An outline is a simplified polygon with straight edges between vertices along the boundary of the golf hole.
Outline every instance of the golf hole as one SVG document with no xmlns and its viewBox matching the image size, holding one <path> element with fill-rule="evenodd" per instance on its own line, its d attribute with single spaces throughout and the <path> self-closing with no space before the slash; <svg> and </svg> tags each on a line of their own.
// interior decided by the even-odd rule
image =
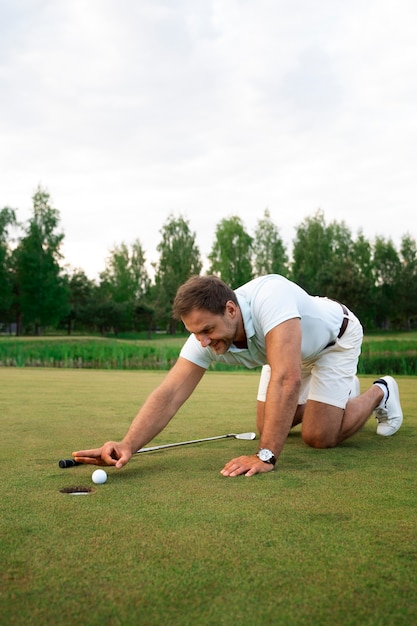
<svg viewBox="0 0 417 626">
<path fill-rule="evenodd" d="M 93 492 L 93 490 L 91 487 L 79 486 L 71 486 L 69 487 L 65 487 L 61 489 L 60 488 L 60 493 L 71 495 L 87 495 Z"/>
</svg>

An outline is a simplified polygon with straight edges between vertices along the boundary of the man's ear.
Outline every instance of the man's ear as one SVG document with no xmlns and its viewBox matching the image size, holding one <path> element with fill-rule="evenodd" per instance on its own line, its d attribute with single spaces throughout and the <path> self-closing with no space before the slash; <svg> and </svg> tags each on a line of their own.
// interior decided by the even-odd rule
<svg viewBox="0 0 417 626">
<path fill-rule="evenodd" d="M 237 306 L 232 300 L 228 300 L 226 304 L 225 309 L 225 314 L 228 314 L 231 319 L 235 319 L 237 311 Z"/>
</svg>

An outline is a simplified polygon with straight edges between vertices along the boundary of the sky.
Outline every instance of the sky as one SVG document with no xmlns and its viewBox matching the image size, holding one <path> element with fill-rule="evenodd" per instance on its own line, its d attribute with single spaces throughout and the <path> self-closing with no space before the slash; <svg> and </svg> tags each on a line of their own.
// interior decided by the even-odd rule
<svg viewBox="0 0 417 626">
<path fill-rule="evenodd" d="M 19 221 L 26 222 L 32 215 L 32 197 L 38 185 L 46 189 L 60 215 L 60 228 L 65 234 L 63 253 L 69 268 L 81 268 L 94 280 L 104 268 L 111 248 L 140 240 L 149 264 L 157 260 L 162 227 L 170 215 L 187 219 L 204 259 L 210 252 L 220 220 L 238 215 L 251 235 L 267 208 L 289 250 L 298 226 L 321 209 L 327 221 L 344 221 L 355 237 L 360 230 L 371 241 L 378 236 L 392 239 L 397 246 L 406 233 L 417 239 L 417 5 L 415 0 L 141 0 L 0 0 L 0 207 L 15 207 Z"/>
</svg>

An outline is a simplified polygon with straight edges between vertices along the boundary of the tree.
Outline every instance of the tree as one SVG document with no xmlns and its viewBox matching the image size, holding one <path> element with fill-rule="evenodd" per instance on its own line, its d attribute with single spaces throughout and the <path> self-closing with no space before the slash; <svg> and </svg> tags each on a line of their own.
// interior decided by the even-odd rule
<svg viewBox="0 0 417 626">
<path fill-rule="evenodd" d="M 138 301 L 148 292 L 150 281 L 146 265 L 145 255 L 140 241 L 137 239 L 132 245 L 130 250 L 126 242 L 114 247 L 107 260 L 106 268 L 100 275 L 101 283 L 104 289 L 108 291 L 111 297 L 117 302 Z"/>
<path fill-rule="evenodd" d="M 352 237 L 351 232 L 344 222 L 332 222 L 326 225 L 322 211 L 318 211 L 312 218 L 307 218 L 297 230 L 293 251 L 294 259 L 292 269 L 293 279 L 311 293 L 332 298 L 345 304 L 358 315 L 362 323 L 369 327 L 374 324 L 375 296 L 372 251 L 370 243 L 364 239 L 363 233 L 359 232 L 356 242 Z"/>
<path fill-rule="evenodd" d="M 253 243 L 254 261 L 254 268 L 256 276 L 274 273 L 283 275 L 287 275 L 287 269 L 288 257 L 277 227 L 271 220 L 269 210 L 266 208 L 263 219 L 258 220 Z"/>
<path fill-rule="evenodd" d="M 103 297 L 100 286 L 96 286 L 95 289 L 94 297 L 89 300 L 83 308 L 80 317 L 80 322 L 91 329 L 98 329 L 101 335 L 108 333 L 113 333 L 117 336 L 120 331 L 131 329 L 132 320 L 131 311 L 129 304 L 116 302 L 107 297 Z"/>
<path fill-rule="evenodd" d="M 328 295 L 326 292 L 328 288 L 329 280 L 329 272 L 331 268 L 331 262 L 334 257 L 332 245 L 334 232 L 326 226 L 323 212 L 319 209 L 313 217 L 306 218 L 296 230 L 296 236 L 293 243 L 293 251 L 292 276 L 293 280 L 313 295 Z"/>
<path fill-rule="evenodd" d="M 87 313 L 87 309 L 91 305 L 91 301 L 95 299 L 96 284 L 86 276 L 85 272 L 80 269 L 75 269 L 71 275 L 67 277 L 67 281 L 69 292 L 69 301 L 70 309 L 67 316 L 63 320 L 67 328 L 68 336 L 80 324 L 88 328 L 94 327 L 94 322 Z"/>
<path fill-rule="evenodd" d="M 253 239 L 246 231 L 242 221 L 238 216 L 233 216 L 229 218 L 225 218 L 217 225 L 215 237 L 211 252 L 208 257 L 211 264 L 209 272 L 218 276 L 233 289 L 251 280 L 253 276 L 251 263 Z"/>
<path fill-rule="evenodd" d="M 9 228 L 16 225 L 16 214 L 15 210 L 5 206 L 0 212 L 0 322 L 7 322 L 11 321 L 11 314 L 13 299 L 13 286 L 11 268 L 11 252 L 8 239 L 9 235 Z"/>
<path fill-rule="evenodd" d="M 101 282 L 99 292 L 102 300 L 110 299 L 119 306 L 117 307 L 118 329 L 123 330 L 135 329 L 140 330 L 148 327 L 152 318 L 152 309 L 149 304 L 150 279 L 146 266 L 145 254 L 139 239 L 136 239 L 130 248 L 126 243 L 114 247 L 107 260 L 106 268 L 100 275 Z"/>
<path fill-rule="evenodd" d="M 398 281 L 399 303 L 399 309 L 401 313 L 402 321 L 402 326 L 409 331 L 417 319 L 417 250 L 416 241 L 409 235 L 404 235 L 401 241 L 400 251 L 401 259 L 401 269 Z"/>
<path fill-rule="evenodd" d="M 182 216 L 176 218 L 171 214 L 160 231 L 162 238 L 156 249 L 160 253 L 159 262 L 154 264 L 155 270 L 155 285 L 153 291 L 153 302 L 157 320 L 163 325 L 167 325 L 171 334 L 176 332 L 177 323 L 172 317 L 172 304 L 178 287 L 186 281 L 190 276 L 200 274 L 202 267 L 200 252 L 195 240 L 196 234 L 190 231 L 189 222 Z"/>
<path fill-rule="evenodd" d="M 19 311 L 18 322 L 18 333 L 21 329 L 22 321 L 26 327 L 32 326 L 36 334 L 40 333 L 42 327 L 55 324 L 67 314 L 69 306 L 67 286 L 59 263 L 62 257 L 60 250 L 64 235 L 57 231 L 60 217 L 58 211 L 50 206 L 50 194 L 38 186 L 33 198 L 33 216 L 29 221 L 24 235 L 14 253 L 14 257 L 16 272 L 18 307 Z"/>
<path fill-rule="evenodd" d="M 321 295 L 325 295 L 341 302 L 347 302 L 351 303 L 355 287 L 356 267 L 352 252 L 353 248 L 353 241 L 351 232 L 344 222 L 340 222 L 332 221 L 326 228 L 326 239 L 328 243 L 328 249 L 322 260 L 323 265 L 319 271 L 319 287 Z"/>
<path fill-rule="evenodd" d="M 382 237 L 377 237 L 374 246 L 374 255 L 373 259 L 374 267 L 374 277 L 376 288 L 376 321 L 378 326 L 388 328 L 393 324 L 397 323 L 400 316 L 399 309 L 399 279 L 401 267 L 401 262 L 397 251 L 391 239 L 386 239 Z"/>
<path fill-rule="evenodd" d="M 355 267 L 355 272 L 352 283 L 350 292 L 346 301 L 349 307 L 359 318 L 365 329 L 373 327 L 375 318 L 375 289 L 373 267 L 372 248 L 371 244 L 360 231 L 353 245 L 351 257 Z"/>
</svg>

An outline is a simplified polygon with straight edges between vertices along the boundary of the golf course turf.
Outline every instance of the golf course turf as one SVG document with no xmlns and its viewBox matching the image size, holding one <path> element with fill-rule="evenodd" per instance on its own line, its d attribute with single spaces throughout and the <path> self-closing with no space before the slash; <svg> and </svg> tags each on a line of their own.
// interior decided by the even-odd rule
<svg viewBox="0 0 417 626">
<path fill-rule="evenodd" d="M 405 417 L 401 430 L 390 439 L 375 435 L 376 421 L 371 418 L 361 431 L 334 450 L 314 450 L 302 443 L 299 427 L 291 433 L 274 472 L 249 478 L 223 478 L 219 471 L 231 457 L 256 451 L 257 442 L 225 439 L 134 456 L 123 470 L 107 469 L 108 479 L 102 486 L 91 483 L 92 467 L 58 468 L 58 459 L 70 457 L 70 452 L 122 437 L 141 403 L 165 374 L 160 372 L 0 368 L 1 482 L 2 486 L 0 622 L 6 625 L 122 625 L 215 626 L 234 624 L 245 626 L 395 626 L 417 624 L 417 453 L 417 405 L 416 378 L 398 377 Z M 153 443 L 159 444 L 253 430 L 258 373 L 208 372 L 192 398 Z M 91 493 L 75 496 L 61 491 L 74 486 L 91 488 Z M 360 377 L 363 390 L 375 377 Z"/>
</svg>

